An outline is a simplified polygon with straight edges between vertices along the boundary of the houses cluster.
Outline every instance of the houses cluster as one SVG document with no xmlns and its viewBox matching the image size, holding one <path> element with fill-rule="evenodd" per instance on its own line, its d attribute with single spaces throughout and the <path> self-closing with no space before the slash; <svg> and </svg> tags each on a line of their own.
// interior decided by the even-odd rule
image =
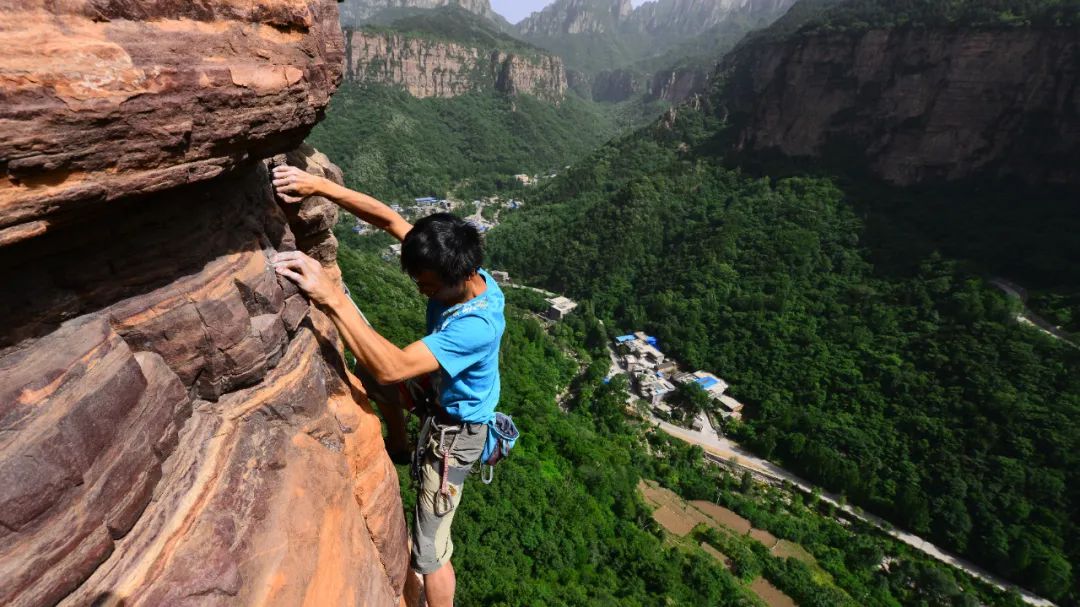
<svg viewBox="0 0 1080 607">
<path fill-rule="evenodd" d="M 455 202 L 445 199 L 437 199 L 434 197 L 423 197 L 414 199 L 414 206 L 410 209 L 409 214 L 414 218 L 425 217 L 436 213 L 452 211 L 456 206 Z"/>
<path fill-rule="evenodd" d="M 639 396 L 648 401 L 657 413 L 671 414 L 672 407 L 664 402 L 669 395 L 675 392 L 677 385 L 696 384 L 717 403 L 720 415 L 741 420 L 743 404 L 724 394 L 729 385 L 714 374 L 704 371 L 684 372 L 679 370 L 677 363 L 669 359 L 659 350 L 657 340 L 641 332 L 615 337 L 616 350 L 621 357 L 621 363 L 633 379 L 633 384 Z"/>
</svg>

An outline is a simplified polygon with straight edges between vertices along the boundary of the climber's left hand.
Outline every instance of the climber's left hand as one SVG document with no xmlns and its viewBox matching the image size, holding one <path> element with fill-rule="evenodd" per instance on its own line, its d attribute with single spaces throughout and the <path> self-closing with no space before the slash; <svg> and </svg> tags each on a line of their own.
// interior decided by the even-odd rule
<svg viewBox="0 0 1080 607">
<path fill-rule="evenodd" d="M 271 260 L 277 273 L 295 282 L 315 303 L 323 305 L 331 305 L 342 291 L 328 276 L 319 262 L 299 251 L 289 251 L 276 254 Z"/>
</svg>

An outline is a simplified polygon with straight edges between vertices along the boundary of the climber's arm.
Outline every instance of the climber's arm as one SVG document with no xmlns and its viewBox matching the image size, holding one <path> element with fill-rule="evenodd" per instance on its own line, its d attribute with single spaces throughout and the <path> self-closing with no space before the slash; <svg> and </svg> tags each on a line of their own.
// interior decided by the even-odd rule
<svg viewBox="0 0 1080 607">
<path fill-rule="evenodd" d="M 384 230 L 401 242 L 412 227 L 402 216 L 380 201 L 371 196 L 351 190 L 324 178 L 315 176 L 291 166 L 279 166 L 274 168 L 273 184 L 279 196 L 287 202 L 299 202 L 303 197 L 315 195 L 322 196 L 334 202 L 362 220 Z"/>
<path fill-rule="evenodd" d="M 391 384 L 438 370 L 439 364 L 434 355 L 423 342 L 418 341 L 402 349 L 378 334 L 362 317 L 347 295 L 326 275 L 319 263 L 301 252 L 285 252 L 274 256 L 273 263 L 278 273 L 294 281 L 334 321 L 346 344 L 361 365 L 368 369 L 380 384 Z"/>
</svg>

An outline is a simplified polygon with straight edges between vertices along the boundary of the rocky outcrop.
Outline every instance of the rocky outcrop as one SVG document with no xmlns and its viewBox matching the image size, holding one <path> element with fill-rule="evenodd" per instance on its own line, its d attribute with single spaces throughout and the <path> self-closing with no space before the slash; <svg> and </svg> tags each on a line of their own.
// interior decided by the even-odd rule
<svg viewBox="0 0 1080 607">
<path fill-rule="evenodd" d="M 0 64 L 0 111 L 6 130 L 1 150 L 0 253 L 0 501 L 0 605 L 397 605 L 407 583 L 407 542 L 396 474 L 382 448 L 379 424 L 357 382 L 345 369 L 339 337 L 330 321 L 269 266 L 270 254 L 300 247 L 335 273 L 334 206 L 321 198 L 282 208 L 273 196 L 264 158 L 274 156 L 340 181 L 340 172 L 312 148 L 297 147 L 319 117 L 340 78 L 342 47 L 334 1 L 284 0 L 242 5 L 230 2 L 170 3 L 42 2 L 0 5 L 0 37 L 10 57 Z"/>
<path fill-rule="evenodd" d="M 634 7 L 630 0 L 558 0 L 541 11 L 534 14 L 517 25 L 518 32 L 525 37 L 556 37 L 574 34 L 622 33 L 641 32 L 664 39 L 685 39 L 702 33 L 712 27 L 729 20 L 736 19 L 750 23 L 760 20 L 763 27 L 782 15 L 794 4 L 796 0 L 657 0 Z"/>
<path fill-rule="evenodd" d="M 493 89 L 512 95 L 528 94 L 555 103 L 564 99 L 567 88 L 566 73 L 560 58 L 545 53 L 521 54 L 499 49 L 485 49 L 458 43 L 387 32 L 358 30 L 346 32 L 348 55 L 348 77 L 357 82 L 375 82 L 403 87 L 415 97 L 454 97 L 474 90 Z"/>
<path fill-rule="evenodd" d="M 490 5 L 490 0 L 342 0 L 340 8 L 342 24 L 350 27 L 359 26 L 386 9 L 434 9 L 449 6 L 455 6 L 493 21 L 497 22 L 499 18 Z"/>
<path fill-rule="evenodd" d="M 704 69 L 698 68 L 675 68 L 657 71 L 650 80 L 647 98 L 651 100 L 664 100 L 673 104 L 679 104 L 691 97 L 705 92 L 711 75 Z"/>
<path fill-rule="evenodd" d="M 586 34 L 609 33 L 617 31 L 619 24 L 625 21 L 634 11 L 631 0 L 557 0 L 539 12 L 535 13 L 515 26 L 519 33 L 528 37 L 556 37 L 567 34 Z"/>
<path fill-rule="evenodd" d="M 761 21 L 760 25 L 766 25 L 782 15 L 794 4 L 796 0 L 659 0 L 641 5 L 634 11 L 629 24 L 646 32 L 664 37 L 684 37 L 697 35 L 720 23 L 735 19 L 752 24 Z"/>
<path fill-rule="evenodd" d="M 1076 169 L 1080 154 L 1080 37 L 1075 29 L 997 29 L 993 30 L 904 28 L 793 36 L 777 41 L 746 45 L 730 57 L 726 69 L 727 87 L 722 103 L 740 129 L 739 145 L 742 150 L 773 151 L 792 157 L 819 157 L 842 152 L 845 165 L 865 168 L 886 181 L 904 185 L 978 178 L 1017 178 L 1033 184 L 1079 184 L 1080 176 Z"/>
<path fill-rule="evenodd" d="M 594 101 L 609 102 L 620 102 L 629 98 L 638 92 L 638 84 L 636 76 L 633 72 L 622 69 L 602 71 L 594 77 L 591 89 L 591 96 Z"/>
</svg>

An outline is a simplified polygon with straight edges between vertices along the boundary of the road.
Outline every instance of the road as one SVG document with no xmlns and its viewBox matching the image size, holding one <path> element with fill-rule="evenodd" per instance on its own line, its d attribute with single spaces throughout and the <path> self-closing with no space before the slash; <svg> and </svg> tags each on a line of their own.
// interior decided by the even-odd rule
<svg viewBox="0 0 1080 607">
<path fill-rule="evenodd" d="M 1059 328 L 1037 314 L 1027 307 L 1027 293 L 1025 289 L 1003 278 L 995 278 L 988 281 L 1011 297 L 1019 300 L 1022 305 L 1022 312 L 1016 317 L 1019 322 L 1032 326 L 1053 338 L 1079 349 L 1080 345 L 1074 342 L 1066 333 L 1062 332 Z"/>
<path fill-rule="evenodd" d="M 968 574 L 1000 589 L 1016 591 L 1027 604 L 1039 607 L 1056 607 L 1055 603 L 1040 597 L 998 577 L 970 562 L 946 551 L 918 536 L 895 528 L 885 520 L 842 503 L 840 496 L 827 492 L 796 475 L 766 460 L 757 457 L 730 439 L 718 435 L 706 421 L 701 432 L 690 430 L 669 423 L 650 415 L 650 422 L 671 436 L 701 447 L 710 460 L 745 470 L 777 482 L 786 481 L 808 494 L 815 493 L 820 495 L 822 500 L 828 502 L 852 517 L 874 526 L 882 531 L 933 558 L 963 571 Z M 608 349 L 612 359 L 612 370 L 608 377 L 625 373 L 609 345 Z"/>
</svg>

